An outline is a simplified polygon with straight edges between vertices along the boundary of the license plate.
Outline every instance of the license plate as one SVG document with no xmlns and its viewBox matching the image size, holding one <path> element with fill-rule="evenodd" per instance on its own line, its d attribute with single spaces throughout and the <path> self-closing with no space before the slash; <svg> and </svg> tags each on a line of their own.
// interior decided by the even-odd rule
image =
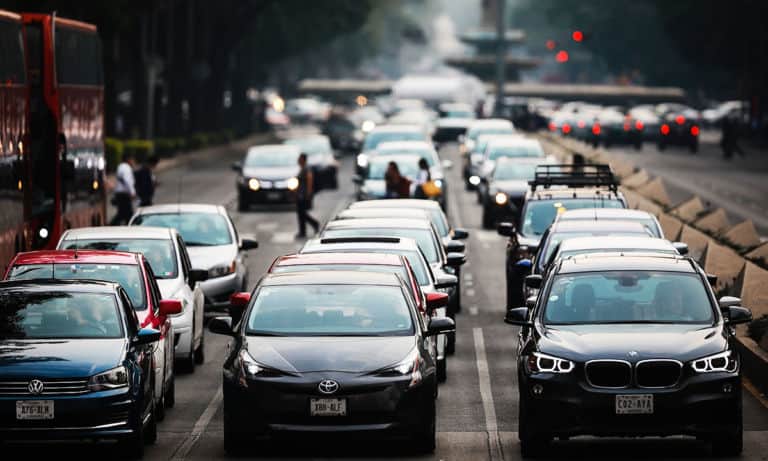
<svg viewBox="0 0 768 461">
<path fill-rule="evenodd" d="M 313 399 L 310 400 L 310 416 L 346 416 L 347 410 L 346 399 Z"/>
<path fill-rule="evenodd" d="M 277 200 L 281 198 L 282 196 L 283 195 L 279 192 L 268 192 L 267 195 L 267 199 L 270 200 Z"/>
<path fill-rule="evenodd" d="M 654 414 L 654 400 L 652 394 L 634 394 L 632 395 L 615 395 L 615 410 L 616 414 Z"/>
<path fill-rule="evenodd" d="M 54 419 L 54 400 L 30 400 L 28 401 L 16 401 L 16 416 L 17 420 L 49 420 Z"/>
</svg>

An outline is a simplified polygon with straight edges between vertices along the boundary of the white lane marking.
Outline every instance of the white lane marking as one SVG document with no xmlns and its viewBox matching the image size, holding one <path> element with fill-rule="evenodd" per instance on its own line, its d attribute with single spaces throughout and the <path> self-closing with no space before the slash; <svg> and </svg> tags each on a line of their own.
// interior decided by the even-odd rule
<svg viewBox="0 0 768 461">
<path fill-rule="evenodd" d="M 466 295 L 470 297 L 474 297 L 476 293 L 476 292 L 473 288 L 470 288 L 466 289 Z"/>
<path fill-rule="evenodd" d="M 463 220 L 460 214 L 459 209 L 456 203 L 459 197 L 458 195 L 454 193 L 453 197 L 449 197 L 448 206 L 454 226 L 454 227 L 463 228 Z"/>
<path fill-rule="evenodd" d="M 494 402 L 491 387 L 491 383 L 482 327 L 474 327 L 473 331 L 480 392 L 484 411 L 490 458 L 492 460 L 501 460 L 503 459 Z"/>
<path fill-rule="evenodd" d="M 489 242 L 493 243 L 501 240 L 501 238 L 496 231 L 484 230 L 473 230 L 472 236 L 477 238 L 480 242 Z"/>
<path fill-rule="evenodd" d="M 172 459 L 175 460 L 184 460 L 207 427 L 213 417 L 218 409 L 223 399 L 223 390 L 219 385 L 219 388 L 204 411 L 195 423 L 191 432 L 176 451 Z"/>
<path fill-rule="evenodd" d="M 490 248 L 490 244 L 485 242 L 483 242 L 482 245 L 483 248 L 486 249 Z"/>
<path fill-rule="evenodd" d="M 260 232 L 267 231 L 273 231 L 277 229 L 279 225 L 277 221 L 272 221 L 270 222 L 262 222 L 257 224 L 256 226 L 256 230 Z"/>
<path fill-rule="evenodd" d="M 472 279 L 465 279 L 464 282 L 464 286 L 469 287 L 473 286 L 474 282 Z"/>
<path fill-rule="evenodd" d="M 289 231 L 285 231 L 283 232 L 275 232 L 272 237 L 270 241 L 271 243 L 282 244 L 292 243 L 295 241 L 295 237 L 293 233 Z"/>
<path fill-rule="evenodd" d="M 472 273 L 471 272 L 467 272 L 463 275 L 465 279 L 466 280 L 468 281 L 473 279 L 474 278 Z M 466 268 L 466 265 L 465 266 Z"/>
<path fill-rule="evenodd" d="M 477 305 L 473 305 L 469 307 L 469 312 L 471 316 L 475 316 L 478 315 L 479 311 L 479 309 Z"/>
</svg>

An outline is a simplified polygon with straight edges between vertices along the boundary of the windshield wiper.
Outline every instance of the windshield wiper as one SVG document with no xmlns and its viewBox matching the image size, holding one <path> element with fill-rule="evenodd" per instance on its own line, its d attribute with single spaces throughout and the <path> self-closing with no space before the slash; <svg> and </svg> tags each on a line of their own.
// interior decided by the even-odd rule
<svg viewBox="0 0 768 461">
<path fill-rule="evenodd" d="M 217 244 L 212 243 L 198 242 L 185 242 L 186 244 L 186 246 L 216 246 Z"/>
<path fill-rule="evenodd" d="M 249 336 L 262 336 L 277 337 L 286 336 L 286 335 L 279 333 L 263 331 L 248 331 L 247 334 Z"/>
</svg>

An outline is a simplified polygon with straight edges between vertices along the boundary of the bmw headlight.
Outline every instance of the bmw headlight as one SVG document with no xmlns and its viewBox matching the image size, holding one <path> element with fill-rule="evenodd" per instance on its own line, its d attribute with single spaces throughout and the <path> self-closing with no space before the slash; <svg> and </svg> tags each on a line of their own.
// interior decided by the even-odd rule
<svg viewBox="0 0 768 461">
<path fill-rule="evenodd" d="M 248 184 L 249 189 L 253 191 L 258 191 L 260 188 L 260 183 L 258 179 L 252 178 L 253 179 L 249 179 L 247 184 Z"/>
<path fill-rule="evenodd" d="M 499 192 L 495 194 L 495 203 L 500 206 L 505 205 L 508 201 L 508 197 L 505 193 L 501 192 Z"/>
<path fill-rule="evenodd" d="M 739 367 L 739 362 L 737 352 L 728 349 L 727 351 L 698 359 L 691 362 L 691 366 L 696 372 L 701 373 L 726 372 L 732 373 L 738 371 Z"/>
<path fill-rule="evenodd" d="M 286 180 L 286 186 L 289 190 L 294 191 L 299 187 L 299 181 L 297 178 L 293 177 Z"/>
<path fill-rule="evenodd" d="M 420 370 L 420 365 L 421 359 L 418 348 L 413 348 L 406 357 L 396 364 L 385 368 L 376 372 L 377 375 L 384 376 L 412 376 L 408 387 L 412 387 L 419 384 L 422 380 L 422 376 Z"/>
<path fill-rule="evenodd" d="M 120 388 L 128 386 L 128 375 L 127 370 L 124 366 L 120 366 L 107 371 L 90 377 L 88 384 L 89 391 L 100 391 Z"/>
<path fill-rule="evenodd" d="M 215 278 L 225 276 L 234 273 L 236 268 L 236 262 L 234 261 L 229 265 L 220 265 L 212 267 L 208 271 L 208 278 Z"/>
<path fill-rule="evenodd" d="M 560 358 L 537 352 L 534 352 L 527 357 L 527 364 L 529 372 L 534 374 L 539 373 L 548 373 L 563 374 L 570 373 L 575 367 L 575 363 L 569 360 Z"/>
</svg>

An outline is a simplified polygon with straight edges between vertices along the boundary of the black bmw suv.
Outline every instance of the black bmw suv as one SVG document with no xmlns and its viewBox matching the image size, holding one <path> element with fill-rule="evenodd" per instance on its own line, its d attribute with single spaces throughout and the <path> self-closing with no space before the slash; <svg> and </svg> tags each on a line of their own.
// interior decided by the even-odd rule
<svg viewBox="0 0 768 461">
<path fill-rule="evenodd" d="M 567 258 L 556 263 L 544 279 L 539 275 L 527 276 L 526 285 L 542 288 L 534 307 L 508 308 L 505 322 L 521 326 L 518 345 L 519 433 L 522 456 L 533 456 L 541 452 L 552 438 L 582 435 L 609 436 L 654 436 L 687 435 L 711 441 L 715 454 L 737 456 L 742 450 L 742 414 L 740 358 L 734 346 L 733 325 L 751 321 L 751 311 L 741 306 L 738 298 L 724 297 L 717 301 L 705 274 L 692 259 L 674 255 L 646 254 L 584 255 Z"/>
</svg>

